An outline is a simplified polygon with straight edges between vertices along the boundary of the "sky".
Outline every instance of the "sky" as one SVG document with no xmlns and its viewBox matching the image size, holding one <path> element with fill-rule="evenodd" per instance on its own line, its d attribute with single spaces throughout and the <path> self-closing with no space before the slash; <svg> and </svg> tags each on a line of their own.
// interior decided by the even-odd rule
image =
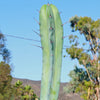
<svg viewBox="0 0 100 100">
<path fill-rule="evenodd" d="M 86 16 L 90 17 L 94 20 L 96 20 L 100 18 L 100 0 L 0 0 L 0 29 L 3 34 L 4 34 L 6 39 L 7 39 L 6 44 L 7 48 L 10 50 L 11 54 L 11 59 L 10 63 L 12 70 L 12 76 L 16 78 L 20 78 L 34 80 L 36 81 L 41 80 L 42 70 L 42 52 L 41 48 L 33 46 L 36 45 L 41 46 L 41 43 L 34 41 L 30 40 L 32 41 L 21 39 L 20 39 L 8 36 L 8 35 L 12 35 L 22 37 L 40 41 L 41 40 L 39 36 L 34 33 L 33 30 L 39 32 L 39 26 L 35 20 L 34 19 L 34 18 L 39 21 L 39 13 L 38 11 L 40 10 L 41 6 L 48 3 L 53 4 L 58 8 L 59 12 L 63 12 L 61 14 L 61 18 L 63 23 L 67 21 L 73 16 L 77 15 L 78 16 Z M 61 82 L 68 82 L 70 81 L 70 77 L 68 75 L 71 70 L 73 70 L 74 66 L 77 65 L 78 65 L 78 63 L 75 59 L 73 62 L 69 56 L 66 57 L 62 57 L 62 65 L 61 78 Z M 65 25 L 64 26 L 64 36 L 69 35 L 72 33 L 69 22 Z M 64 45 L 65 45 L 69 46 L 68 39 L 67 37 L 64 41 Z M 66 50 L 67 49 L 63 49 L 63 55 L 67 55 Z M 80 36 L 80 42 L 84 40 L 82 36 Z"/>
</svg>

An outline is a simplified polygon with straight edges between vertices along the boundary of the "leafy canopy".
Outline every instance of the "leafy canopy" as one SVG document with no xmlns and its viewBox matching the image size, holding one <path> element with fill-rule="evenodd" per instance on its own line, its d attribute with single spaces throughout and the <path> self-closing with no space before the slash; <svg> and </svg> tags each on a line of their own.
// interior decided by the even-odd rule
<svg viewBox="0 0 100 100">
<path fill-rule="evenodd" d="M 83 68 L 78 66 L 78 67 L 76 66 L 73 71 L 69 72 L 71 73 L 69 74 L 72 80 L 70 81 L 71 85 L 66 89 L 65 87 L 65 90 L 68 90 L 68 88 L 72 88 L 71 91 L 80 93 L 81 96 L 86 100 L 93 100 L 90 98 L 99 98 L 98 93 L 100 81 L 100 19 L 99 19 L 95 21 L 93 20 L 89 17 L 81 17 L 75 16 L 71 18 L 70 21 L 72 29 L 72 32 L 77 32 L 77 34 L 75 35 L 72 34 L 69 36 L 70 48 L 67 48 L 66 51 L 70 56 L 73 59 L 71 60 L 77 59 L 79 63 L 79 65 L 82 65 L 83 67 Z M 85 40 L 84 44 L 82 40 L 81 43 L 79 40 L 81 35 L 84 36 Z"/>
</svg>

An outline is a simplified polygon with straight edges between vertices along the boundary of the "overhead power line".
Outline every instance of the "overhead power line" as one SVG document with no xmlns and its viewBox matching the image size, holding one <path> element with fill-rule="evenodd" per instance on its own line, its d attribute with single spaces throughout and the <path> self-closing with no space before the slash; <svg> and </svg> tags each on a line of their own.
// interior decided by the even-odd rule
<svg viewBox="0 0 100 100">
<path fill-rule="evenodd" d="M 17 38 L 20 39 L 27 40 L 31 41 L 40 42 L 39 40 L 29 39 L 31 38 L 26 38 L 18 36 L 6 34 L 3 34 L 9 37 Z M 63 49 L 70 48 L 72 46 L 64 46 Z M 35 46 L 41 48 L 43 47 L 39 46 L 33 44 L 33 46 Z M 81 49 L 83 48 L 78 47 L 76 47 Z M 89 50 L 87 49 L 82 49 L 84 50 Z M 66 37 L 69 35 L 65 36 Z"/>
<path fill-rule="evenodd" d="M 4 35 L 15 38 L 26 40 L 38 42 L 41 42 L 39 40 L 35 40 L 28 38 L 26 38 L 18 36 L 5 34 Z"/>
</svg>

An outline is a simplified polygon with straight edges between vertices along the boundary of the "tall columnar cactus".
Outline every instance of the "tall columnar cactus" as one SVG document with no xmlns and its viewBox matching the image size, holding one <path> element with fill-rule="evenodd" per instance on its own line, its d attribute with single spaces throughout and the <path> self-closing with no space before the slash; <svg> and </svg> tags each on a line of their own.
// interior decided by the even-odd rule
<svg viewBox="0 0 100 100">
<path fill-rule="evenodd" d="M 60 81 L 61 71 L 62 59 L 62 55 L 63 39 L 63 27 L 59 13 L 58 9 L 53 5 L 51 4 L 46 4 L 48 5 L 43 5 L 40 11 L 40 17 L 39 15 L 40 23 L 40 29 L 41 41 L 43 52 L 43 71 L 42 75 L 41 90 L 40 100 L 57 100 L 59 91 Z"/>
</svg>

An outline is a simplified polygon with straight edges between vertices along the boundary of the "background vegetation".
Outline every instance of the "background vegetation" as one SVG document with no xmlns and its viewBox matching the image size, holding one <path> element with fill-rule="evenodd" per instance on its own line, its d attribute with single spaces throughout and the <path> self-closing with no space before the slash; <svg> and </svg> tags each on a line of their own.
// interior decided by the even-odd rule
<svg viewBox="0 0 100 100">
<path fill-rule="evenodd" d="M 0 54 L 2 58 L 2 61 L 0 63 L 0 100 L 36 100 L 36 99 L 38 100 L 38 98 L 34 92 L 32 88 L 31 90 L 31 86 L 28 85 L 24 86 L 23 86 L 22 82 L 18 80 L 15 84 L 16 85 L 12 85 L 11 83 L 12 81 L 12 77 L 11 72 L 12 70 L 9 64 L 10 60 L 11 56 L 10 58 L 10 53 L 8 49 L 6 47 L 5 42 L 5 38 L 3 34 L 1 32 L 0 34 Z"/>
<path fill-rule="evenodd" d="M 72 60 L 77 59 L 77 62 L 78 60 L 80 66 L 75 66 L 74 70 L 71 71 L 69 75 L 71 77 L 70 86 L 63 89 L 68 93 L 72 92 L 75 93 L 79 93 L 84 100 L 99 100 L 100 98 L 100 92 L 99 94 L 100 88 L 100 19 L 99 19 L 95 21 L 93 20 L 89 17 L 81 17 L 75 16 L 70 19 L 70 25 L 71 23 L 72 31 L 75 32 L 76 30 L 77 34 L 76 35 L 72 35 L 72 33 L 69 37 L 69 41 L 71 45 L 71 47 L 66 49 L 66 51 L 70 56 Z M 85 41 L 84 43 L 81 39 L 81 42 L 79 42 L 81 34 L 82 35 L 83 35 L 85 39 Z"/>
</svg>

